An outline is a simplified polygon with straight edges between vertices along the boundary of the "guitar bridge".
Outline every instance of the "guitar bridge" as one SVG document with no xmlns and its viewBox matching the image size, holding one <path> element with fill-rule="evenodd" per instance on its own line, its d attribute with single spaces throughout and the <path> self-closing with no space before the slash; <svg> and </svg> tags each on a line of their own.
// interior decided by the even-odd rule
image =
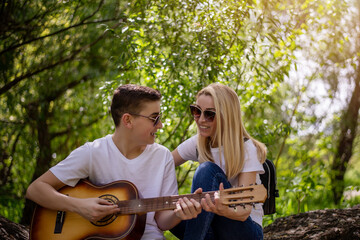
<svg viewBox="0 0 360 240">
<path fill-rule="evenodd" d="M 60 234 L 62 232 L 62 228 L 64 223 L 66 212 L 64 211 L 58 211 L 57 213 L 55 225 L 54 232 L 54 234 Z"/>
</svg>

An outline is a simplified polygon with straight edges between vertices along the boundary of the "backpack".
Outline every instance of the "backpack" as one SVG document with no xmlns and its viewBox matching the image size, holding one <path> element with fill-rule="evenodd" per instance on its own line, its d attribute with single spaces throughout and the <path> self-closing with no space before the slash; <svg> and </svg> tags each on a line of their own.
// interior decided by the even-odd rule
<svg viewBox="0 0 360 240">
<path fill-rule="evenodd" d="M 268 215 L 272 214 L 276 212 L 276 205 L 275 203 L 276 197 L 279 197 L 279 192 L 277 188 L 277 184 L 276 171 L 275 166 L 271 160 L 267 159 L 266 160 L 263 164 L 263 169 L 264 167 L 265 172 L 264 174 L 260 174 L 260 178 L 262 183 L 265 187 L 267 190 L 267 198 L 263 205 L 263 207 L 264 215 Z"/>
</svg>

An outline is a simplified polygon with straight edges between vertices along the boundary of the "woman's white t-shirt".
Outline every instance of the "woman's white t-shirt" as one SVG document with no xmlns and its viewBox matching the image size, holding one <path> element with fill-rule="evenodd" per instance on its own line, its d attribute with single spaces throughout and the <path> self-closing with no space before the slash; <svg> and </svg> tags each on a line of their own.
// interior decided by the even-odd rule
<svg viewBox="0 0 360 240">
<path fill-rule="evenodd" d="M 261 185 L 261 182 L 259 174 L 263 174 L 264 170 L 262 165 L 258 159 L 256 146 L 254 144 L 250 139 L 244 143 L 245 153 L 244 155 L 245 159 L 244 166 L 241 172 L 256 172 L 256 183 Z M 197 142 L 198 134 L 181 143 L 177 148 L 178 152 L 182 159 L 189 160 L 198 161 L 197 150 Z M 256 204 L 252 210 L 250 215 L 253 221 L 254 221 L 260 225 L 262 225 L 262 221 L 263 213 L 262 204 Z M 219 148 L 211 148 L 211 152 L 215 163 L 226 173 L 225 167 L 225 163 L 223 151 L 221 158 L 222 160 L 220 164 Z M 238 186 L 238 177 L 228 180 L 234 188 Z"/>
<path fill-rule="evenodd" d="M 178 191 L 174 163 L 173 158 L 170 151 L 163 146 L 155 143 L 147 146 L 143 153 L 133 159 L 127 159 L 117 148 L 112 139 L 112 134 L 85 144 L 75 150 L 65 159 L 49 170 L 61 181 L 67 185 L 71 186 L 75 186 L 80 179 L 87 178 L 95 185 L 102 185 L 110 183 L 114 181 L 125 180 L 132 182 L 137 188 L 142 198 L 149 198 L 165 196 L 177 195 Z M 147 215 L 145 231 L 141 239 L 164 239 L 163 233 L 157 226 L 154 216 L 155 212 L 149 212 Z"/>
</svg>

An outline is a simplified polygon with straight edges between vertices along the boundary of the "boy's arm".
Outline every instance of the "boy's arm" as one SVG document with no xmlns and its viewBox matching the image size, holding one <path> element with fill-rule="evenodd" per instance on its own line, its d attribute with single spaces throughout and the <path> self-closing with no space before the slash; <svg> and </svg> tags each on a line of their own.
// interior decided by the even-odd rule
<svg viewBox="0 0 360 240">
<path fill-rule="evenodd" d="M 107 215 L 115 213 L 119 211 L 118 207 L 114 205 L 103 199 L 97 198 L 92 198 L 82 199 L 78 198 L 70 197 L 59 192 L 57 190 L 66 185 L 58 179 L 52 172 L 48 170 L 48 171 L 41 176 L 32 183 L 30 185 L 27 190 L 26 194 L 26 198 L 27 198 L 46 208 L 55 210 L 68 211 L 75 212 L 87 219 L 94 222 L 99 220 Z"/>
<path fill-rule="evenodd" d="M 183 220 L 187 220 L 189 219 L 196 218 L 198 214 L 200 214 L 202 210 L 201 204 L 195 200 L 193 199 L 189 199 L 185 197 L 186 198 L 180 198 L 176 204 L 177 208 L 173 210 L 159 211 L 155 213 L 155 219 L 159 228 L 163 231 L 168 230 L 172 228 L 178 224 Z M 195 193 L 202 193 L 202 189 L 200 188 L 195 191 Z"/>
</svg>

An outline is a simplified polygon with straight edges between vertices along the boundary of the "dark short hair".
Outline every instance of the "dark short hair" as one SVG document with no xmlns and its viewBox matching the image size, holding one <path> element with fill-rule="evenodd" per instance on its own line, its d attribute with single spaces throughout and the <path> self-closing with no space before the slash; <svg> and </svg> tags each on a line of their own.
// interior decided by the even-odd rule
<svg viewBox="0 0 360 240">
<path fill-rule="evenodd" d="M 125 113 L 131 113 L 138 114 L 142 109 L 144 102 L 158 101 L 161 99 L 161 95 L 159 91 L 149 87 L 132 84 L 127 84 L 118 87 L 114 92 L 111 105 L 111 113 L 115 126 L 119 126 L 121 117 Z"/>
</svg>

